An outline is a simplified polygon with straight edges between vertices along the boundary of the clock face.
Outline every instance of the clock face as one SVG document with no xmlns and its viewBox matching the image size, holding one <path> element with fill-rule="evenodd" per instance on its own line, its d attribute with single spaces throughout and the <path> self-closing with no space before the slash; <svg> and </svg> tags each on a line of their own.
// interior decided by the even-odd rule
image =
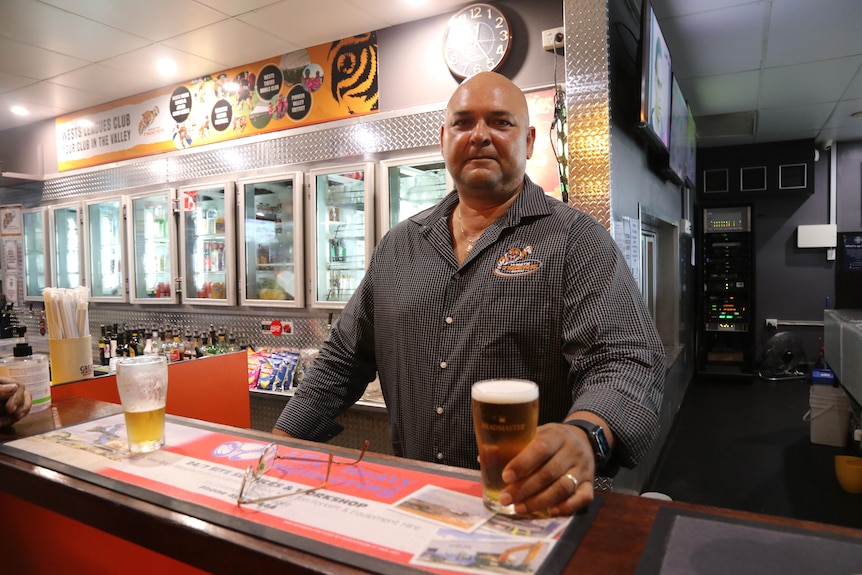
<svg viewBox="0 0 862 575">
<path fill-rule="evenodd" d="M 451 72 L 462 79 L 480 72 L 497 70 L 505 59 L 511 46 L 511 38 L 509 22 L 499 9 L 488 4 L 473 4 L 454 14 L 448 23 L 443 46 L 445 61 Z"/>
</svg>

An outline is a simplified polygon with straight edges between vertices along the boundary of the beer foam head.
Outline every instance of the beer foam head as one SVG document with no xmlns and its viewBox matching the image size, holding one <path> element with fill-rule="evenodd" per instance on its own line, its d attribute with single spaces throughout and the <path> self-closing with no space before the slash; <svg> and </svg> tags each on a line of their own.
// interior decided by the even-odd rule
<svg viewBox="0 0 862 575">
<path fill-rule="evenodd" d="M 516 379 L 497 379 L 476 382 L 472 387 L 472 399 L 486 403 L 503 404 L 526 403 L 538 399 L 539 392 L 538 387 L 534 382 Z"/>
</svg>

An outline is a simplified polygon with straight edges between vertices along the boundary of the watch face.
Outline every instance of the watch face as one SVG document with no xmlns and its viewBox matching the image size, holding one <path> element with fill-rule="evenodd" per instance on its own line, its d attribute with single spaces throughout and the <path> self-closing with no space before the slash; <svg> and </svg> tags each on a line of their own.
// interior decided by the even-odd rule
<svg viewBox="0 0 862 575">
<path fill-rule="evenodd" d="M 508 21 L 499 9 L 488 4 L 474 4 L 459 11 L 449 21 L 444 39 L 444 58 L 451 72 L 458 77 L 465 78 L 480 72 L 497 70 L 508 55 L 511 44 L 510 26 Z"/>
</svg>

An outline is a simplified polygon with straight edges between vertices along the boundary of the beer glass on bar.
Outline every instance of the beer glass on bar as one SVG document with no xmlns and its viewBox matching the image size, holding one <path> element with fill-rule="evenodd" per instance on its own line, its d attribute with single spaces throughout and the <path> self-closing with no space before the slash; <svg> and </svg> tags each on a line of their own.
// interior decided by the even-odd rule
<svg viewBox="0 0 862 575">
<path fill-rule="evenodd" d="M 483 502 L 490 510 L 507 515 L 515 515 L 514 505 L 504 506 L 499 504 L 500 491 L 507 485 L 502 479 L 502 471 L 511 459 L 516 455 L 534 438 L 538 422 L 539 400 L 538 386 L 532 381 L 516 379 L 494 379 L 475 382 L 471 388 L 473 422 L 478 447 L 483 489 Z"/>
<path fill-rule="evenodd" d="M 130 453 L 148 453 L 159 449 L 165 444 L 165 410 L 168 379 L 166 357 L 159 355 L 147 355 L 119 359 L 116 366 L 118 391 L 123 408 Z"/>
</svg>

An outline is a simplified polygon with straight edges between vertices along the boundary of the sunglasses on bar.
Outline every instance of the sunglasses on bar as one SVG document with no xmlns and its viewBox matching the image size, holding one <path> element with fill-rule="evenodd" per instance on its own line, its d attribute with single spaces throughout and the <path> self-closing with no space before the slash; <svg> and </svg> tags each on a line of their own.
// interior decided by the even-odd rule
<svg viewBox="0 0 862 575">
<path fill-rule="evenodd" d="M 237 497 L 237 505 L 258 503 L 298 495 L 310 493 L 326 487 L 329 481 L 332 465 L 340 465 L 349 466 L 358 464 L 363 459 L 369 445 L 369 441 L 365 440 L 359 456 L 354 460 L 346 461 L 336 460 L 334 454 L 329 452 L 326 459 L 303 457 L 282 456 L 278 454 L 278 444 L 270 443 L 264 448 L 256 464 L 248 467 L 243 477 Z M 271 469 L 277 460 L 302 461 L 317 463 L 326 463 L 326 469 L 324 479 L 319 485 L 309 488 L 270 496 L 254 498 L 247 497 L 246 493 Z"/>
</svg>

